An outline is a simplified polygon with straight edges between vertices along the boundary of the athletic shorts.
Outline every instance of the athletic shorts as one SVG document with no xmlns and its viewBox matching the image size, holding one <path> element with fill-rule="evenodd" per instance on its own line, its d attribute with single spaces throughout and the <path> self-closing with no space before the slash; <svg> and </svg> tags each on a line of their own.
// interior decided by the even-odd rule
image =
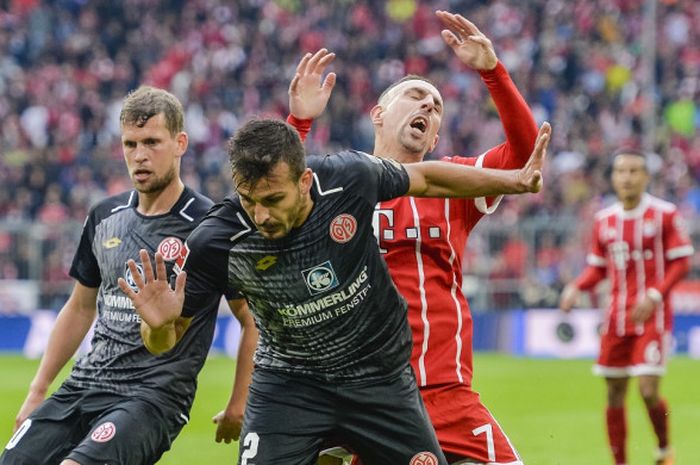
<svg viewBox="0 0 700 465">
<path fill-rule="evenodd" d="M 501 427 L 481 401 L 478 393 L 473 391 L 470 387 L 462 384 L 452 384 L 434 387 L 422 388 L 421 393 L 441 446 L 450 463 L 460 463 L 468 459 L 468 462 L 495 464 L 522 465 L 522 460 Z"/>
<path fill-rule="evenodd" d="M 404 464 L 409 465 L 446 465 L 446 461 L 441 451 L 418 391 L 412 370 L 409 366 L 392 380 L 370 385 L 348 385 L 326 383 L 305 377 L 257 369 L 253 374 L 239 447 L 239 465 L 314 465 L 324 442 L 330 438 L 336 438 L 353 449 L 362 459 L 364 465 Z"/>
<path fill-rule="evenodd" d="M 136 465 L 155 464 L 170 445 L 187 421 L 187 417 L 178 410 L 147 402 L 142 399 L 72 388 L 65 385 L 40 405 L 20 427 L 7 444 L 0 459 L 0 465 L 55 465 L 66 459 L 72 459 L 84 465 Z"/>
<path fill-rule="evenodd" d="M 453 384 L 434 387 L 422 388 L 421 393 L 428 412 L 436 431 L 442 449 L 450 464 L 467 463 L 486 463 L 496 465 L 523 465 L 522 460 L 506 435 L 488 410 L 481 402 L 478 394 L 465 385 L 459 384 Z M 344 458 L 346 463 L 357 465 L 361 463 L 356 457 L 352 459 L 346 457 L 341 448 L 335 447 L 337 444 L 326 444 L 325 454 Z"/>
<path fill-rule="evenodd" d="M 616 378 L 645 375 L 658 376 L 665 374 L 666 364 L 671 339 L 670 332 L 659 332 L 655 328 L 645 327 L 645 334 L 639 335 L 618 336 L 610 332 L 603 334 L 601 338 L 600 353 L 596 364 L 593 368 L 593 372 L 598 375 L 611 378 Z"/>
</svg>

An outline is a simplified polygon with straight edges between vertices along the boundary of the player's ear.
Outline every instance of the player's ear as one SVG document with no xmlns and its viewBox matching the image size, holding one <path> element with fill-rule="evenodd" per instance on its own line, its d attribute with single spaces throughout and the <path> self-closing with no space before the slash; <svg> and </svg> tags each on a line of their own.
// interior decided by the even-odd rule
<svg viewBox="0 0 700 465">
<path fill-rule="evenodd" d="M 371 120 L 374 125 L 381 126 L 383 122 L 383 115 L 384 111 L 383 107 L 379 105 L 375 105 L 370 111 L 370 114 Z"/>
<path fill-rule="evenodd" d="M 309 194 L 313 180 L 313 173 L 311 169 L 307 167 L 300 177 L 299 184 L 301 192 L 304 195 Z"/>
<path fill-rule="evenodd" d="M 178 148 L 177 154 L 178 158 L 183 156 L 187 150 L 188 144 L 188 136 L 186 132 L 182 131 L 176 135 L 176 140 Z"/>
</svg>

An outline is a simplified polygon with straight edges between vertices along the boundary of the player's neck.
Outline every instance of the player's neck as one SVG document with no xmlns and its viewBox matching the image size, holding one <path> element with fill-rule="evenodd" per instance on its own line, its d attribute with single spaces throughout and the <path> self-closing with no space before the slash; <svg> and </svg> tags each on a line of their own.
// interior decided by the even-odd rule
<svg viewBox="0 0 700 465">
<path fill-rule="evenodd" d="M 152 216 L 164 214 L 169 212 L 178 200 L 184 190 L 185 186 L 180 178 L 176 178 L 167 186 L 161 191 L 154 193 L 138 193 L 139 199 L 139 203 L 137 209 L 140 214 L 147 216 Z"/>
<path fill-rule="evenodd" d="M 640 204 L 642 199 L 642 195 L 637 197 L 631 197 L 619 199 L 622 204 L 625 211 L 628 211 L 636 209 Z"/>
</svg>

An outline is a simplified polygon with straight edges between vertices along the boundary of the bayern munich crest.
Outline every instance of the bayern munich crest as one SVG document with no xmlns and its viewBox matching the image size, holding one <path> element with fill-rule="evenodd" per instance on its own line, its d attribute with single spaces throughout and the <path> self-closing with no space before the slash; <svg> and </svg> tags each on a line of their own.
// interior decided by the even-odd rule
<svg viewBox="0 0 700 465">
<path fill-rule="evenodd" d="M 92 432 L 91 436 L 91 440 L 95 442 L 102 443 L 106 442 L 110 440 L 115 436 L 116 430 L 115 425 L 111 422 L 105 422 L 100 425 Z"/>
<path fill-rule="evenodd" d="M 425 451 L 426 452 L 421 452 L 413 456 L 410 461 L 408 465 L 438 465 L 438 460 L 435 454 Z"/>
<path fill-rule="evenodd" d="M 330 224 L 330 236 L 334 241 L 342 244 L 350 241 L 354 236 L 357 230 L 357 220 L 352 215 L 344 213 L 344 214 L 339 215 L 332 220 Z"/>
<path fill-rule="evenodd" d="M 161 254 L 161 255 L 165 261 L 173 261 L 179 258 L 181 253 L 183 249 L 183 242 L 179 238 L 175 237 L 168 237 L 161 241 L 156 251 Z"/>
</svg>

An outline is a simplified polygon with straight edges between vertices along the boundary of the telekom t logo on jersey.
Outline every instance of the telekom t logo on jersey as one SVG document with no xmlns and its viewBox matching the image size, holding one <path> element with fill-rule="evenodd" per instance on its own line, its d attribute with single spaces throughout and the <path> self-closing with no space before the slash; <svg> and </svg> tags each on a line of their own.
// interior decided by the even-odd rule
<svg viewBox="0 0 700 465">
<path fill-rule="evenodd" d="M 380 253 L 387 253 L 387 249 L 382 247 L 383 241 L 389 241 L 394 240 L 396 236 L 395 221 L 395 212 L 391 209 L 376 208 L 373 213 L 372 223 L 374 231 L 379 247 Z M 405 235 L 399 239 L 410 239 L 417 240 L 421 234 L 418 227 L 412 227 L 400 228 L 400 233 Z M 436 239 L 441 237 L 441 229 L 436 226 L 427 227 L 426 237 L 432 239 Z"/>
</svg>

